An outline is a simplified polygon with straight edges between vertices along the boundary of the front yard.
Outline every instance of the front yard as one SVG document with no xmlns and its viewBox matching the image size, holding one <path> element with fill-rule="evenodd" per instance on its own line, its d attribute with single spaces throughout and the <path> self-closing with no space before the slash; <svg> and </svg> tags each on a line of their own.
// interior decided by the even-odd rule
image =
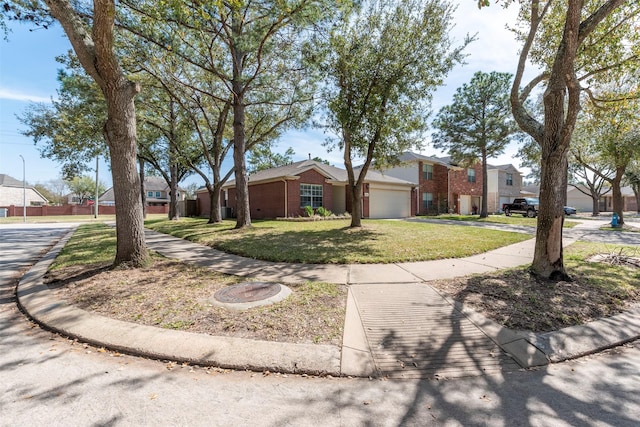
<svg viewBox="0 0 640 427">
<path fill-rule="evenodd" d="M 84 309 L 121 320 L 199 333 L 289 342 L 339 343 L 342 336 L 346 303 L 346 286 L 310 282 L 291 285 L 293 295 L 279 303 L 243 311 L 232 311 L 212 305 L 209 298 L 217 291 L 242 279 L 188 265 L 153 254 L 151 266 L 138 269 L 110 269 L 115 253 L 115 230 L 103 224 L 93 223 L 80 227 L 56 260 L 45 279 L 59 296 Z M 529 274 L 525 267 L 487 274 L 428 283 L 500 323 L 512 328 L 536 331 L 550 331 L 615 314 L 640 302 L 640 264 L 638 249 L 579 242 L 565 248 L 565 262 L 575 281 L 555 283 L 538 280 Z M 316 260 L 359 255 L 356 251 L 364 244 L 365 252 L 361 259 L 373 259 L 373 254 L 387 263 L 401 247 L 402 239 L 408 239 L 416 247 L 407 247 L 405 254 L 423 250 L 432 258 L 484 250 L 482 238 L 494 240 L 493 245 L 501 238 L 527 239 L 527 235 L 492 231 L 469 227 L 384 221 L 367 221 L 363 230 L 349 231 L 345 224 L 261 222 L 249 231 L 233 232 L 231 222 L 213 226 L 197 220 L 183 220 L 178 222 L 152 221 L 155 228 L 171 228 L 174 233 L 196 240 L 198 236 L 232 245 L 234 235 L 247 247 L 254 243 L 262 248 L 256 253 L 276 252 L 291 241 L 302 240 L 305 245 L 327 246 L 332 249 L 309 252 L 318 257 L 331 254 L 331 258 L 307 258 Z M 612 254 L 619 260 L 629 256 L 632 264 L 610 265 L 594 258 L 594 254 Z M 338 251 L 335 246 L 341 239 L 354 253 Z M 299 240 L 293 228 L 302 225 Z M 318 239 L 323 236 L 330 238 L 326 244 Z M 265 237 L 272 249 L 260 242 Z M 367 251 L 367 243 L 376 248 Z"/>
<path fill-rule="evenodd" d="M 282 262 L 327 264 L 374 263 L 406 262 L 463 257 L 484 252 L 532 238 L 525 234 L 471 227 L 387 220 L 363 220 L 363 228 L 349 229 L 349 220 L 298 222 L 274 221 L 255 221 L 249 230 L 234 230 L 235 221 L 225 221 L 221 224 L 207 224 L 207 220 L 186 218 L 179 221 L 159 220 L 147 221 L 146 226 L 151 229 L 199 243 L 227 252 L 252 258 Z"/>
</svg>

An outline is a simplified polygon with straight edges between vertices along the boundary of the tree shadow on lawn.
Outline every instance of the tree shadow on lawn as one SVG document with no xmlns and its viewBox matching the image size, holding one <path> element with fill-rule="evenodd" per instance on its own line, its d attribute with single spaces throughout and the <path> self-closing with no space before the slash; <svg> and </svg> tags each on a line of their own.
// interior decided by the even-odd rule
<svg viewBox="0 0 640 427">
<path fill-rule="evenodd" d="M 522 268 L 509 270 L 487 275 L 475 275 L 449 281 L 435 281 L 431 285 L 448 293 L 456 300 L 484 313 L 488 317 L 512 329 L 536 332 L 548 332 L 585 323 L 622 312 L 632 303 L 640 299 L 640 285 L 636 280 L 633 284 L 627 272 L 617 269 L 591 263 L 569 271 L 574 280 L 570 282 L 554 282 L 535 277 Z"/>
</svg>

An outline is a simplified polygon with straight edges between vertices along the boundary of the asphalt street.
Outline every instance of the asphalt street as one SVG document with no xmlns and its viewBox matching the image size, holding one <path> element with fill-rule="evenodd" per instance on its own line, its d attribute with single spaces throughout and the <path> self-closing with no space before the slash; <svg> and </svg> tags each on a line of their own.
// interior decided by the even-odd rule
<svg viewBox="0 0 640 427">
<path fill-rule="evenodd" d="M 20 273 L 69 228 L 68 224 L 43 224 L 39 225 L 0 225 L 0 426 L 240 426 L 392 426 L 403 425 L 580 426 L 637 426 L 640 415 L 640 342 L 632 343 L 595 355 L 539 369 L 452 380 L 399 380 L 308 377 L 270 373 L 236 372 L 180 365 L 124 355 L 78 343 L 42 330 L 27 319 L 16 307 L 13 291 Z"/>
</svg>

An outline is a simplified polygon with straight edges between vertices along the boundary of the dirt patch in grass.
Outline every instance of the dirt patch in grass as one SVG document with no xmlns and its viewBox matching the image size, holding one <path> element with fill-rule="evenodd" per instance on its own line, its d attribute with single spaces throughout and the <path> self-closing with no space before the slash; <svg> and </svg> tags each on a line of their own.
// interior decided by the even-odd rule
<svg viewBox="0 0 640 427">
<path fill-rule="evenodd" d="M 527 330 L 535 332 L 548 332 L 571 326 L 582 324 L 604 317 L 612 316 L 640 303 L 640 267 L 631 264 L 615 265 L 607 263 L 608 254 L 603 254 L 599 257 L 591 258 L 591 262 L 574 262 L 568 269 L 574 281 L 568 282 L 553 282 L 533 276 L 525 268 L 513 269 L 490 274 L 472 276 L 450 280 L 428 282 L 437 289 L 499 323 L 516 330 Z"/>
<path fill-rule="evenodd" d="M 208 301 L 218 290 L 244 280 L 164 258 L 155 258 L 153 264 L 146 268 L 136 269 L 109 269 L 107 264 L 79 265 L 66 267 L 48 272 L 45 281 L 59 297 L 85 310 L 120 320 L 154 326 L 206 334 L 285 342 L 305 343 L 340 344 L 343 330 L 346 305 L 346 287 L 337 285 L 320 283 L 287 284 L 292 290 L 292 295 L 279 303 L 240 311 L 214 306 Z"/>
</svg>

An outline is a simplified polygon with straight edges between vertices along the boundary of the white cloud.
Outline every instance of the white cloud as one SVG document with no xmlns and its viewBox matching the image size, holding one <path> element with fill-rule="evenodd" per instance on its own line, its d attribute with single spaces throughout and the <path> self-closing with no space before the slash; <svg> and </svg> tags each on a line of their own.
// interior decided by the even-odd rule
<svg viewBox="0 0 640 427">
<path fill-rule="evenodd" d="M 44 97 L 36 95 L 16 91 L 2 87 L 0 87 L 0 99 L 27 102 L 34 102 L 51 103 L 51 97 Z"/>
</svg>

